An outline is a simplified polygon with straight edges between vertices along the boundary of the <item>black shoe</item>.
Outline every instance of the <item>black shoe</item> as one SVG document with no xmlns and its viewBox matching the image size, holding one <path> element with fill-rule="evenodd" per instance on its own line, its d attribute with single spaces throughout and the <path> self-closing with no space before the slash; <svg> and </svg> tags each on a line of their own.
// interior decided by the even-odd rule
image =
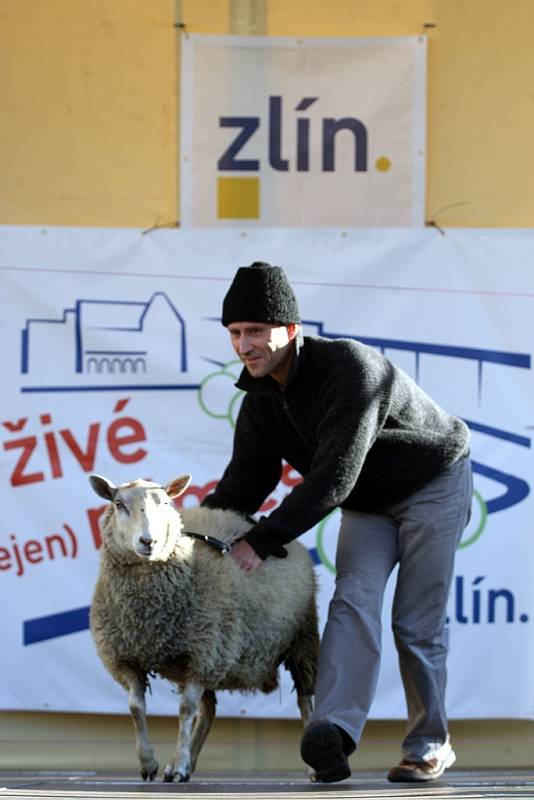
<svg viewBox="0 0 534 800">
<path fill-rule="evenodd" d="M 314 769 L 316 780 L 320 782 L 333 782 L 340 781 L 350 776 L 351 772 L 347 757 L 355 748 L 354 744 L 347 734 L 334 724 L 326 721 L 317 721 L 311 723 L 305 730 L 301 743 L 301 758 Z"/>
</svg>

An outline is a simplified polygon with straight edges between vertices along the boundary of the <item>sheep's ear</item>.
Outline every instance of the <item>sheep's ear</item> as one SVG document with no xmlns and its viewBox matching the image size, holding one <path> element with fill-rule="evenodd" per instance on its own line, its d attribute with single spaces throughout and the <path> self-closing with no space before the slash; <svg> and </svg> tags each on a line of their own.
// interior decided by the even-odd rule
<svg viewBox="0 0 534 800">
<path fill-rule="evenodd" d="M 179 496 L 185 491 L 189 484 L 191 480 L 192 476 L 190 474 L 186 474 L 172 480 L 165 486 L 165 490 L 171 499 Z"/>
<path fill-rule="evenodd" d="M 116 495 L 117 489 L 113 483 L 106 478 L 97 474 L 91 474 L 89 477 L 90 484 L 97 495 L 107 500 L 112 501 Z"/>
</svg>

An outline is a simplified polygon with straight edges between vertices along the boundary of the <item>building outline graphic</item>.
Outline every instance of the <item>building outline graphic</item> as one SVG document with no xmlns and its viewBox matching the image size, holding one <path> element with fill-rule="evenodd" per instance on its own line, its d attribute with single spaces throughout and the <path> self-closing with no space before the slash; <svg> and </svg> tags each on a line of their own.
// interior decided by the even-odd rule
<svg viewBox="0 0 534 800">
<path fill-rule="evenodd" d="M 76 379 L 96 378 L 101 383 L 52 386 L 22 386 L 21 392 L 50 391 L 97 391 L 101 390 L 161 388 L 165 382 L 157 365 L 164 364 L 167 375 L 182 375 L 188 371 L 187 342 L 185 320 L 164 291 L 155 291 L 147 301 L 77 299 L 71 307 L 64 308 L 59 319 L 41 318 L 27 318 L 21 333 L 21 354 L 20 371 L 22 376 L 44 377 L 43 363 L 47 363 L 47 373 L 50 368 L 49 352 L 61 353 L 60 366 L 63 378 L 70 373 Z M 126 377 L 139 383 L 127 386 L 121 381 Z M 148 385 L 146 379 L 153 376 L 155 380 Z M 112 378 L 113 385 L 107 383 Z"/>
</svg>

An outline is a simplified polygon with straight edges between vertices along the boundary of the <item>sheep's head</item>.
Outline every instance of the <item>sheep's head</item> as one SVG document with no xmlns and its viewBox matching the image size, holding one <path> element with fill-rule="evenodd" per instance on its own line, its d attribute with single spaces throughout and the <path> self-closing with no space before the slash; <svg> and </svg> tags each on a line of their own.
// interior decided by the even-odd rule
<svg viewBox="0 0 534 800">
<path fill-rule="evenodd" d="M 165 560 L 173 550 L 182 527 L 179 515 L 171 500 L 183 493 L 191 480 L 191 475 L 184 475 L 173 480 L 164 487 L 154 483 L 140 479 L 117 486 L 103 476 L 94 474 L 90 476 L 91 486 L 99 496 L 109 501 L 110 505 L 103 524 L 103 536 L 114 548 L 136 554 L 138 558 L 152 561 Z"/>
</svg>

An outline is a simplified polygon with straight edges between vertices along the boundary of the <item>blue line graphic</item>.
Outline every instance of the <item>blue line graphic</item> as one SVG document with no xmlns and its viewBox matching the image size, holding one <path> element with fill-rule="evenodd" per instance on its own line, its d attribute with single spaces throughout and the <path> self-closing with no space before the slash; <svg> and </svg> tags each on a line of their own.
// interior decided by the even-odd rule
<svg viewBox="0 0 534 800">
<path fill-rule="evenodd" d="M 474 431 L 480 432 L 490 436 L 508 441 L 523 447 L 530 448 L 531 446 L 531 442 L 530 438 L 522 436 L 505 431 L 464 419 L 464 422 Z"/>
<path fill-rule="evenodd" d="M 473 461 L 472 462 L 473 471 L 504 485 L 506 489 L 504 493 L 485 502 L 489 514 L 503 510 L 520 502 L 526 498 L 530 492 L 529 484 L 525 481 L 514 476 Z"/>
<path fill-rule="evenodd" d="M 53 386 L 31 387 L 21 387 L 21 393 L 34 393 L 49 392 L 53 393 L 72 392 L 123 391 L 184 391 L 199 390 L 200 384 L 166 384 L 140 385 L 136 384 L 134 385 L 107 385 L 99 386 L 95 385 L 87 386 Z"/>
<path fill-rule="evenodd" d="M 118 351 L 92 350 L 86 350 L 86 355 L 113 355 L 122 356 L 120 355 L 128 356 L 132 356 L 137 355 L 142 356 L 147 355 L 147 351 L 130 351 L 126 350 L 122 351 Z"/>
<path fill-rule="evenodd" d="M 85 630 L 89 628 L 89 615 L 90 607 L 82 607 L 60 613 L 28 620 L 23 623 L 23 644 L 28 645 Z"/>
</svg>

